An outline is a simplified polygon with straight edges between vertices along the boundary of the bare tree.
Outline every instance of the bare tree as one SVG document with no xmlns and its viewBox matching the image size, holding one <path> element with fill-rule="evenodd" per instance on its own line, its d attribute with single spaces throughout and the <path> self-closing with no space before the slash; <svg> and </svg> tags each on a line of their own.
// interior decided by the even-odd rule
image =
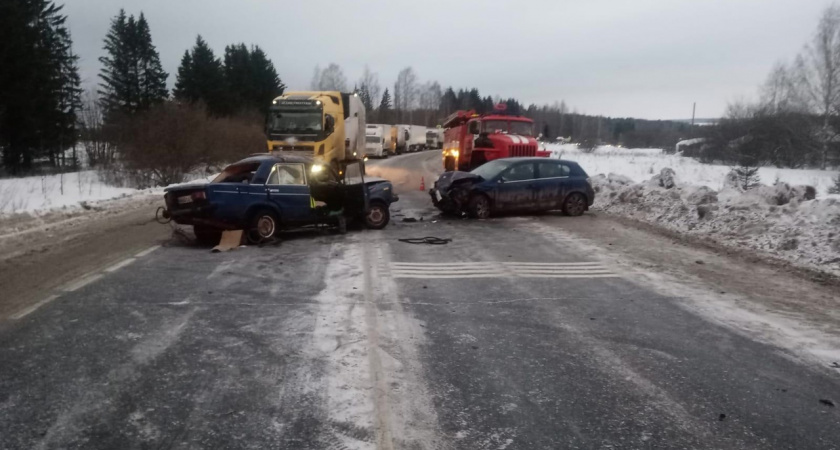
<svg viewBox="0 0 840 450">
<path fill-rule="evenodd" d="M 402 120 L 406 111 L 410 112 L 415 107 L 417 96 L 417 77 L 413 69 L 409 66 L 399 72 L 397 80 L 395 84 L 394 93 L 394 108 L 400 120 Z"/>
<path fill-rule="evenodd" d="M 320 90 L 321 71 L 320 66 L 316 64 L 313 75 L 311 79 L 309 88 L 314 91 Z"/>
<path fill-rule="evenodd" d="M 361 78 L 358 82 L 359 90 L 365 90 L 369 96 L 372 105 L 377 105 L 380 100 L 381 88 L 378 75 L 370 71 L 369 67 L 366 64 Z"/>
<path fill-rule="evenodd" d="M 84 94 L 82 101 L 82 107 L 79 113 L 78 119 L 80 123 L 80 140 L 84 148 L 87 159 L 88 166 L 107 165 L 113 162 L 115 155 L 115 148 L 106 137 L 103 131 L 104 119 L 104 111 L 98 94 L 96 89 L 91 89 Z"/>
<path fill-rule="evenodd" d="M 347 91 L 347 80 L 341 68 L 336 63 L 331 63 L 322 71 L 320 73 L 317 90 L 323 91 L 330 90 L 345 92 Z"/>
<path fill-rule="evenodd" d="M 442 92 L 440 84 L 437 81 L 424 83 L 419 89 L 418 99 L 420 108 L 424 117 L 424 125 L 432 125 L 432 119 L 438 108 L 442 97 Z"/>
<path fill-rule="evenodd" d="M 802 94 L 801 83 L 798 83 L 797 75 L 795 70 L 783 63 L 778 63 L 773 69 L 764 84 L 760 90 L 762 108 L 769 114 L 776 114 L 790 112 L 805 112 L 805 102 Z"/>
<path fill-rule="evenodd" d="M 832 5 L 824 11 L 812 42 L 797 59 L 796 66 L 803 87 L 806 100 L 810 110 L 821 116 L 823 120 L 820 134 L 821 146 L 821 168 L 826 169 L 828 163 L 829 145 L 836 136 L 836 132 L 831 128 L 831 116 L 837 114 L 840 103 L 840 7 Z"/>
</svg>

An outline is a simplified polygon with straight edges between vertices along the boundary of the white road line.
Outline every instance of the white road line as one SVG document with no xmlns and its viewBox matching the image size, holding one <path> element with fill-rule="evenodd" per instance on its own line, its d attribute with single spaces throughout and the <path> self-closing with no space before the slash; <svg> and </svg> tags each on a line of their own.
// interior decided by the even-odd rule
<svg viewBox="0 0 840 450">
<path fill-rule="evenodd" d="M 134 258 L 128 258 L 124 260 L 106 269 L 105 268 L 105 272 L 111 273 L 131 264 L 132 263 L 137 259 Z"/>
<path fill-rule="evenodd" d="M 35 311 L 44 305 L 58 298 L 58 295 L 52 295 L 35 304 L 9 317 L 13 320 L 19 320 Z"/>
<path fill-rule="evenodd" d="M 148 255 L 156 250 L 161 247 L 160 245 L 156 245 L 154 246 L 149 248 L 136 254 L 134 258 L 141 258 Z"/>
<path fill-rule="evenodd" d="M 72 292 L 77 290 L 83 287 L 100 279 L 105 275 L 100 273 L 99 274 L 95 274 L 82 279 L 64 289 L 65 292 Z"/>
<path fill-rule="evenodd" d="M 391 264 L 389 268 L 393 278 L 421 278 L 436 279 L 481 278 L 513 277 L 526 278 L 595 278 L 618 277 L 609 268 L 598 262 L 508 262 L 477 262 L 466 261 L 462 262 L 423 263 L 417 262 L 396 262 Z"/>
</svg>

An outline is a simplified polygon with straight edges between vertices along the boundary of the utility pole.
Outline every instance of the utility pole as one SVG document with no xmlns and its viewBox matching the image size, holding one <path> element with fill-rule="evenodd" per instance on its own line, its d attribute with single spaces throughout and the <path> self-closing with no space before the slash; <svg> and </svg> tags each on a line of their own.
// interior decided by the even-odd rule
<svg viewBox="0 0 840 450">
<path fill-rule="evenodd" d="M 694 102 L 693 105 L 692 117 L 691 122 L 691 126 L 693 129 L 695 122 L 696 106 L 696 102 Z"/>
</svg>

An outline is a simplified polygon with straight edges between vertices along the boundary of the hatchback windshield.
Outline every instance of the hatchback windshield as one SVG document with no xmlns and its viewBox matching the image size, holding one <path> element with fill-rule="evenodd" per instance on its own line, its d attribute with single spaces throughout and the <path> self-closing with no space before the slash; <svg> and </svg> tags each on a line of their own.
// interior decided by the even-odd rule
<svg viewBox="0 0 840 450">
<path fill-rule="evenodd" d="M 483 165 L 471 171 L 472 174 L 478 175 L 487 180 L 492 178 L 505 169 L 513 162 L 505 160 L 494 160 Z"/>
</svg>

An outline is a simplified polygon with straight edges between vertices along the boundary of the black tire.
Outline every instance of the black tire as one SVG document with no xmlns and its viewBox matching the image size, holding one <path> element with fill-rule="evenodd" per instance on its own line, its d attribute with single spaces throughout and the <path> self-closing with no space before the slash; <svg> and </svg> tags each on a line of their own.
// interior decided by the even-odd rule
<svg viewBox="0 0 840 450">
<path fill-rule="evenodd" d="M 198 225 L 195 225 L 193 230 L 196 239 L 196 243 L 203 245 L 218 245 L 221 239 L 222 230 L 210 227 Z"/>
<path fill-rule="evenodd" d="M 585 197 L 583 194 L 574 192 L 568 195 L 564 201 L 563 206 L 563 211 L 566 215 L 573 216 L 580 216 L 586 211 L 587 207 L 587 202 Z"/>
<path fill-rule="evenodd" d="M 271 209 L 264 208 L 257 211 L 251 218 L 248 231 L 249 235 L 262 241 L 263 241 L 275 238 L 279 231 L 279 220 L 277 214 Z"/>
<path fill-rule="evenodd" d="M 456 165 L 455 158 L 452 156 L 447 156 L 444 160 L 444 167 L 445 171 L 452 171 L 456 170 Z"/>
<path fill-rule="evenodd" d="M 370 204 L 367 212 L 365 213 L 364 220 L 366 227 L 370 229 L 382 229 L 386 227 L 390 220 L 390 214 L 388 206 L 381 202 L 376 201 Z"/>
<path fill-rule="evenodd" d="M 481 194 L 479 194 L 472 197 L 469 201 L 467 210 L 469 217 L 477 219 L 486 219 L 490 217 L 490 201 L 488 197 Z"/>
</svg>

